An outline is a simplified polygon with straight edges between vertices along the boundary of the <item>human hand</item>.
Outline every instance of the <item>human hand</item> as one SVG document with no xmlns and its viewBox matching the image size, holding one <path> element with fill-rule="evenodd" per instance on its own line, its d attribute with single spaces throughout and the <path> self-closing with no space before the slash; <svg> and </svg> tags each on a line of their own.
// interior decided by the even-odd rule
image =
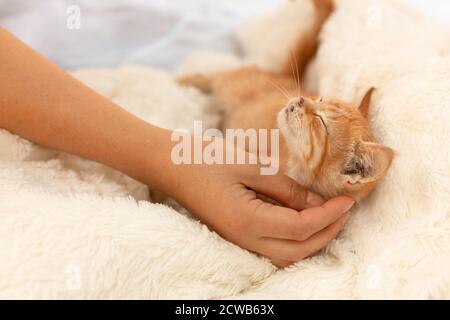
<svg viewBox="0 0 450 320">
<path fill-rule="evenodd" d="M 180 187 L 171 190 L 171 195 L 202 221 L 224 238 L 250 251 L 266 256 L 278 267 L 285 267 L 314 254 L 334 239 L 350 216 L 349 211 L 354 202 L 351 198 L 341 196 L 325 202 L 318 196 L 302 188 L 293 180 L 281 173 L 271 176 L 260 175 L 258 165 L 181 165 L 172 171 Z M 257 192 L 276 201 L 285 207 L 266 202 L 258 198 Z"/>
</svg>

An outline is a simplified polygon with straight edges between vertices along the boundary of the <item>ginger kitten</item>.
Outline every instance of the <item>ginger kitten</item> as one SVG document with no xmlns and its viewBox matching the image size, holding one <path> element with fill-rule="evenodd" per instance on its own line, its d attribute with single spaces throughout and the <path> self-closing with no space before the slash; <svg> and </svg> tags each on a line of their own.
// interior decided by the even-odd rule
<svg viewBox="0 0 450 320">
<path fill-rule="evenodd" d="M 281 169 L 303 186 L 327 198 L 339 195 L 347 195 L 358 201 L 367 196 L 385 175 L 393 158 L 393 151 L 389 148 L 377 143 L 370 129 L 367 117 L 373 88 L 367 92 L 359 107 L 334 99 L 316 97 L 299 91 L 299 80 L 308 60 L 314 55 L 318 45 L 317 38 L 323 23 L 333 10 L 332 0 L 315 0 L 316 16 L 316 23 L 307 35 L 302 35 L 294 56 L 295 60 L 286 64 L 286 68 L 280 73 L 264 71 L 256 67 L 247 67 L 232 71 L 206 75 L 198 74 L 182 78 L 178 81 L 185 85 L 191 85 L 215 96 L 224 108 L 225 115 L 222 129 L 232 128 L 251 129 L 270 129 L 279 128 L 283 137 L 280 142 L 280 159 Z M 303 67 L 294 71 L 297 75 L 291 76 L 288 71 L 292 64 Z"/>
</svg>

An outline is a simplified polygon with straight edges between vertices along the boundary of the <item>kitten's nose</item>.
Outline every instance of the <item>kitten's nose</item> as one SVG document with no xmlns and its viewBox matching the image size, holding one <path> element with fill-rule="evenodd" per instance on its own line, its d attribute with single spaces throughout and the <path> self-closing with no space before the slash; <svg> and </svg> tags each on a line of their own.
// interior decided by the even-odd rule
<svg viewBox="0 0 450 320">
<path fill-rule="evenodd" d="M 305 99 L 302 97 L 300 97 L 298 101 L 295 103 L 291 103 L 290 105 L 286 110 L 286 112 L 293 112 L 298 108 L 303 108 L 305 103 Z"/>
</svg>

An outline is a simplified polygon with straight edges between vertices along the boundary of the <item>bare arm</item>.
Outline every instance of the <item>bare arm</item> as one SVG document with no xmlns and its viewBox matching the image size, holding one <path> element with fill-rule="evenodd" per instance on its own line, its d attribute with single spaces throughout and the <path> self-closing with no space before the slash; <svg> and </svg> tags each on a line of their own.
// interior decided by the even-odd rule
<svg viewBox="0 0 450 320">
<path fill-rule="evenodd" d="M 145 150 L 157 150 L 166 144 L 160 142 L 170 136 L 170 132 L 151 126 L 93 91 L 72 77 L 45 58 L 22 43 L 0 28 L 0 41 L 1 45 L 0 56 L 0 126 L 23 137 L 40 144 L 95 160 L 122 171 L 142 181 L 153 181 L 145 175 L 153 170 L 142 170 L 152 163 L 143 164 L 139 156 Z M 156 157 L 170 154 L 162 150 L 152 155 Z M 143 139 L 143 132 L 147 133 L 152 139 Z"/>
<path fill-rule="evenodd" d="M 340 197 L 325 203 L 319 198 L 303 189 L 290 179 L 281 174 L 273 176 L 260 176 L 258 166 L 235 166 L 205 165 L 195 166 L 173 164 L 170 157 L 172 147 L 171 132 L 148 124 L 96 93 L 0 28 L 0 127 L 40 144 L 100 162 L 125 173 L 172 196 L 199 218 L 225 238 L 247 249 L 267 256 L 279 266 L 284 266 L 301 259 L 320 249 L 336 236 L 348 216 L 347 212 L 353 201 L 345 197 Z M 257 199 L 254 189 L 294 209 L 274 206 Z"/>
</svg>

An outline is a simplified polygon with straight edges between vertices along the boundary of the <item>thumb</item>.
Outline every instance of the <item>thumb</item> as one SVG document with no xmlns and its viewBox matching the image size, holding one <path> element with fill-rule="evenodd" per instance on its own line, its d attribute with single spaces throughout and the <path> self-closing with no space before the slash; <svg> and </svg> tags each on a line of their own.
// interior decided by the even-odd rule
<svg viewBox="0 0 450 320">
<path fill-rule="evenodd" d="M 322 205 L 325 201 L 318 195 L 301 187 L 296 181 L 281 173 L 272 176 L 258 175 L 253 175 L 246 183 L 246 185 L 255 191 L 278 202 L 284 206 L 297 210 L 301 210 Z"/>
</svg>

